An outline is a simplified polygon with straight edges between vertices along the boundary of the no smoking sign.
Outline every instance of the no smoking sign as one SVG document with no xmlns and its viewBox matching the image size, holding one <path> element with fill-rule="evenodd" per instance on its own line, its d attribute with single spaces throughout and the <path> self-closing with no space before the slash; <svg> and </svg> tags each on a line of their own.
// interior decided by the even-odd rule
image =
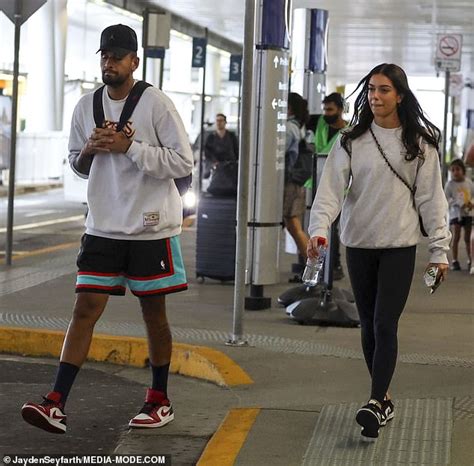
<svg viewBox="0 0 474 466">
<path fill-rule="evenodd" d="M 437 34 L 437 43 L 435 60 L 436 68 L 439 70 L 459 71 L 461 58 L 462 35 L 458 34 Z"/>
<path fill-rule="evenodd" d="M 437 49 L 436 58 L 443 59 L 460 59 L 461 55 L 462 35 L 458 34 L 438 34 L 438 45 Z"/>
</svg>

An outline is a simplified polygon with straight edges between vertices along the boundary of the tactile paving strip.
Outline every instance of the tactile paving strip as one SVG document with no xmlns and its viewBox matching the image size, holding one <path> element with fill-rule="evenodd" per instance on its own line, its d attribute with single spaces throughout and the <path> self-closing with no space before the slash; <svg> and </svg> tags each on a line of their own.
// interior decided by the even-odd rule
<svg viewBox="0 0 474 466">
<path fill-rule="evenodd" d="M 349 359 L 362 359 L 362 352 L 327 344 L 265 335 L 245 335 L 244 338 L 251 346 L 279 353 L 337 357 Z M 50 316 L 21 314 L 6 312 L 0 312 L 0 325 L 21 326 L 33 328 L 60 329 L 66 329 L 70 319 Z M 179 341 L 207 344 L 209 343 L 222 344 L 230 339 L 230 333 L 216 330 L 195 329 L 172 327 L 173 338 Z M 455 358 L 446 356 L 419 354 L 403 354 L 398 358 L 402 362 L 417 364 L 437 365 L 470 368 L 474 366 L 474 361 L 466 358 Z M 117 335 L 125 335 L 142 337 L 146 336 L 143 324 L 138 322 L 112 322 L 100 319 L 95 328 L 96 332 Z"/>
<path fill-rule="evenodd" d="M 464 397 L 456 398 L 454 404 L 454 420 L 463 419 L 474 419 L 474 399 L 470 396 L 466 396 Z"/>
<path fill-rule="evenodd" d="M 453 401 L 451 397 L 441 399 L 418 399 L 397 401 L 394 419 L 385 427 L 381 429 L 378 440 L 374 443 L 367 444 L 361 440 L 360 428 L 355 421 L 355 413 L 360 406 L 355 403 L 325 406 L 320 413 L 311 439 L 304 457 L 303 466 L 318 466 L 323 465 L 340 466 L 369 465 L 374 466 L 403 464 L 420 466 L 449 465 L 450 456 L 453 415 L 452 411 Z"/>
<path fill-rule="evenodd" d="M 60 277 L 70 273 L 74 273 L 77 269 L 75 263 L 69 257 L 65 256 L 53 259 L 47 262 L 47 266 L 27 267 L 20 267 L 16 269 L 3 271 L 0 275 L 0 296 L 12 293 L 35 286 Z"/>
</svg>

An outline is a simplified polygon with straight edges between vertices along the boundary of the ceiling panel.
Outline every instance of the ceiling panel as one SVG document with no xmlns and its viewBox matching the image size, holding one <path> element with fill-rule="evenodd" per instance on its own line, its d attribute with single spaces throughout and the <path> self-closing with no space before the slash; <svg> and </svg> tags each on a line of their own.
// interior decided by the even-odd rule
<svg viewBox="0 0 474 466">
<path fill-rule="evenodd" d="M 381 62 L 394 62 L 400 64 L 410 75 L 434 75 L 433 57 L 436 34 L 446 32 L 463 34 L 462 65 L 463 73 L 474 73 L 474 0 L 293 0 L 294 7 L 317 8 L 329 10 L 329 44 L 328 75 L 330 79 L 345 82 L 357 80 L 371 68 Z M 154 4 L 159 5 L 234 41 L 239 43 L 243 42 L 243 31 L 245 0 L 153 0 Z"/>
</svg>

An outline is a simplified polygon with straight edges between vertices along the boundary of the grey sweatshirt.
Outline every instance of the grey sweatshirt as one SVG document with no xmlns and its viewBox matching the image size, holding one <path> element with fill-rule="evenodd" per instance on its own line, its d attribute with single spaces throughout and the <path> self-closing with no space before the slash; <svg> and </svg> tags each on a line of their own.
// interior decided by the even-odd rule
<svg viewBox="0 0 474 466">
<path fill-rule="evenodd" d="M 182 121 L 170 99 L 158 89 L 150 87 L 145 90 L 124 130 L 134 140 L 126 153 L 105 153 L 95 154 L 88 178 L 88 201 L 89 211 L 86 222 L 86 234 L 116 239 L 152 240 L 174 236 L 180 233 L 182 220 L 182 203 L 173 179 L 189 175 L 193 166 L 193 157 Z M 72 169 L 80 176 L 87 179 L 87 175 L 77 172 L 73 163 L 78 156 L 95 126 L 93 116 L 93 93 L 82 96 L 73 112 L 69 143 L 69 161 Z M 113 101 L 104 90 L 103 102 L 106 125 L 118 122 L 125 100 Z"/>
<path fill-rule="evenodd" d="M 344 245 L 351 247 L 373 249 L 406 247 L 416 245 L 421 237 L 419 226 L 418 211 L 422 217 L 424 226 L 429 236 L 430 263 L 448 263 L 447 256 L 451 237 L 446 220 L 448 206 L 442 187 L 437 150 L 423 142 L 425 161 L 419 165 L 417 161 L 407 162 L 404 158 L 404 149 L 401 139 L 401 128 L 385 129 L 372 122 L 372 129 L 392 166 L 411 186 L 416 185 L 415 203 L 418 213 L 413 206 L 413 197 L 409 190 L 391 171 L 379 152 L 369 130 L 352 142 L 352 157 L 341 147 L 340 137 L 333 147 L 325 164 L 320 183 L 311 211 L 309 231 L 311 237 L 318 236 L 327 237 L 329 227 L 342 210 L 340 224 L 341 240 Z M 350 189 L 345 197 L 345 191 L 353 174 Z"/>
</svg>

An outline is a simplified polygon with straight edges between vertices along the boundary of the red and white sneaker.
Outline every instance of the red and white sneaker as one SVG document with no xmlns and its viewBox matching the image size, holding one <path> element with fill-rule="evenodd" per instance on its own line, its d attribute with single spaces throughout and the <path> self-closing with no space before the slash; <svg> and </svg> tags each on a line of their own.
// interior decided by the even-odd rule
<svg viewBox="0 0 474 466">
<path fill-rule="evenodd" d="M 147 389 L 145 403 L 140 412 L 133 418 L 129 421 L 129 426 L 135 428 L 157 428 L 165 425 L 174 420 L 174 415 L 172 406 L 169 400 L 166 398 L 164 393 L 153 389 Z"/>
<path fill-rule="evenodd" d="M 60 402 L 61 394 L 57 392 L 51 392 L 42 398 L 45 400 L 40 404 L 28 402 L 23 405 L 21 411 L 22 416 L 25 421 L 34 426 L 52 433 L 63 434 L 66 432 L 66 421 L 67 417 L 64 411 L 64 407 Z"/>
</svg>

